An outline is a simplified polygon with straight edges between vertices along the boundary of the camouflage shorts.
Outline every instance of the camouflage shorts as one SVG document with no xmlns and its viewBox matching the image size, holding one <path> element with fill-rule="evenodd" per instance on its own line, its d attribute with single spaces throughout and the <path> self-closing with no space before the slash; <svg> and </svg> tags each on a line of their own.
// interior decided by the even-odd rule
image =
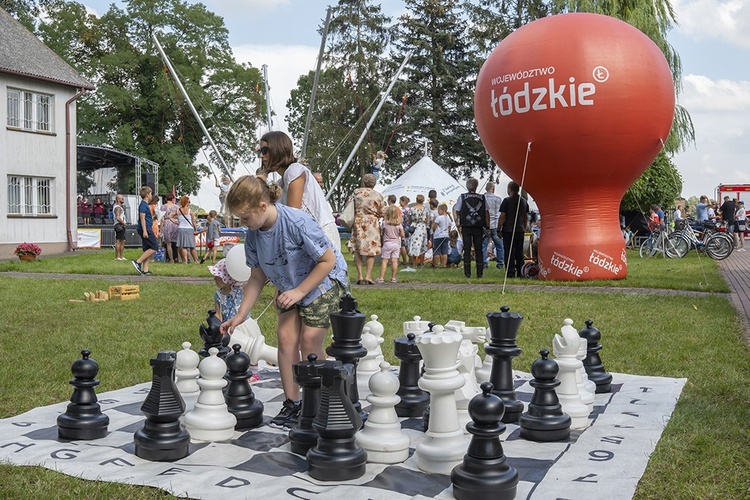
<svg viewBox="0 0 750 500">
<path fill-rule="evenodd" d="M 348 287 L 345 287 L 336 280 L 332 280 L 333 286 L 327 291 L 306 306 L 295 305 L 288 309 L 283 310 L 277 307 L 277 313 L 282 314 L 293 309 L 298 309 L 303 323 L 307 326 L 315 328 L 330 328 L 330 315 L 339 310 L 340 299 L 348 293 Z"/>
</svg>

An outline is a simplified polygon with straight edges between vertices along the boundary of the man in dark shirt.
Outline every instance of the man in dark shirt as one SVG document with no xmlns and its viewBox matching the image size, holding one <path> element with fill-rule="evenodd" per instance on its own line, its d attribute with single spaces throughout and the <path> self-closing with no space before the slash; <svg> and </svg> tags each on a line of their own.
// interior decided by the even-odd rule
<svg viewBox="0 0 750 500">
<path fill-rule="evenodd" d="M 729 231 L 733 230 L 735 219 L 735 214 L 737 209 L 735 203 L 731 200 L 729 196 L 725 196 L 724 201 L 719 210 L 723 222 L 725 222 L 727 227 Z"/>
<path fill-rule="evenodd" d="M 505 254 L 506 276 L 509 278 L 522 277 L 521 270 L 524 262 L 523 253 L 524 234 L 528 215 L 528 204 L 524 198 L 519 195 L 520 189 L 518 184 L 512 181 L 507 186 L 508 197 L 503 200 L 500 206 L 500 217 L 498 221 L 498 232 L 503 239 Z"/>
<path fill-rule="evenodd" d="M 466 184 L 468 192 L 460 195 L 454 207 L 462 236 L 464 248 L 464 271 L 467 278 L 471 278 L 471 251 L 474 247 L 477 278 L 482 278 L 484 260 L 482 248 L 482 240 L 488 225 L 485 195 L 477 194 L 478 180 L 474 178 L 469 178 Z"/>
</svg>

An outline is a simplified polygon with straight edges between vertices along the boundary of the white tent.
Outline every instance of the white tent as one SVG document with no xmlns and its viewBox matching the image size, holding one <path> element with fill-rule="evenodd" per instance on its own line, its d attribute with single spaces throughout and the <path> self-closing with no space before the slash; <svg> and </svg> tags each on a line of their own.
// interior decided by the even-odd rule
<svg viewBox="0 0 750 500">
<path fill-rule="evenodd" d="M 426 203 L 429 191 L 434 188 L 437 192 L 437 198 L 439 202 L 447 205 L 450 213 L 460 194 L 466 191 L 465 186 L 463 186 L 429 157 L 425 156 L 410 168 L 390 185 L 382 189 L 381 194 L 385 197 L 391 194 L 396 195 L 397 199 L 405 195 L 410 199 L 410 203 L 414 203 L 418 194 L 424 195 Z"/>
</svg>

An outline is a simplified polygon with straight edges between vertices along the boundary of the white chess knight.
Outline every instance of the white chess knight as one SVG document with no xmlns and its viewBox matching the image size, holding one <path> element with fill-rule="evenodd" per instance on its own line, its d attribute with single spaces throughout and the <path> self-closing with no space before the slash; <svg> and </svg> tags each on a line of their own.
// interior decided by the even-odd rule
<svg viewBox="0 0 750 500">
<path fill-rule="evenodd" d="M 486 339 L 486 327 L 476 327 L 466 326 L 465 322 L 456 320 L 450 320 L 444 325 L 445 329 L 461 333 L 464 339 L 473 342 L 479 342 L 484 343 Z"/>
<path fill-rule="evenodd" d="M 424 361 L 425 373 L 419 380 L 418 384 L 421 389 L 430 393 L 430 416 L 428 429 L 423 440 L 416 446 L 415 455 L 419 469 L 429 473 L 449 474 L 454 467 L 461 463 L 468 446 L 468 442 L 459 423 L 455 392 L 465 384 L 465 378 L 457 371 L 458 365 L 457 358 L 462 339 L 461 333 L 448 331 L 436 324 L 431 331 L 418 336 L 415 340 Z"/>
<path fill-rule="evenodd" d="M 413 333 L 418 336 L 429 330 L 429 321 L 423 321 L 420 316 L 414 316 L 412 321 L 407 321 L 403 322 L 404 337 L 409 333 Z"/>
<path fill-rule="evenodd" d="M 375 336 L 378 340 L 378 345 L 376 348 L 376 358 L 378 365 L 385 361 L 381 346 L 385 339 L 382 337 L 384 333 L 384 328 L 383 324 L 378 321 L 378 315 L 370 315 L 371 320 L 367 322 L 364 326 L 365 328 L 369 328 L 370 333 Z"/>
<path fill-rule="evenodd" d="M 467 435 L 466 425 L 471 419 L 468 410 L 469 403 L 474 396 L 482 393 L 475 375 L 475 360 L 479 358 L 477 357 L 478 347 L 465 337 L 461 342 L 457 357 L 458 363 L 458 371 L 464 378 L 466 382 L 461 388 L 455 391 L 455 395 L 460 427 Z"/>
<path fill-rule="evenodd" d="M 476 364 L 476 378 L 478 383 L 487 382 L 490 380 L 492 369 L 493 360 L 492 356 L 485 354 L 484 362 Z M 484 342 L 485 353 L 489 344 Z"/>
<path fill-rule="evenodd" d="M 357 381 L 358 391 L 360 399 L 365 399 L 370 393 L 369 384 L 369 380 L 371 376 L 380 371 L 380 363 L 377 358 L 378 354 L 377 352 L 383 339 L 377 337 L 370 332 L 369 321 L 363 328 L 361 338 L 362 346 L 367 350 L 367 354 L 360 360 L 357 369 Z"/>
<path fill-rule="evenodd" d="M 402 431 L 399 419 L 394 408 L 401 398 L 396 393 L 399 388 L 399 381 L 397 376 L 390 371 L 390 363 L 382 362 L 379 366 L 379 371 L 371 376 L 369 380 L 369 389 L 371 393 L 366 399 L 372 406 L 363 429 L 356 434 L 357 443 L 367 451 L 367 462 L 392 464 L 404 462 L 409 456 L 410 438 Z"/>
<path fill-rule="evenodd" d="M 564 412 L 571 416 L 571 429 L 583 429 L 589 425 L 588 417 L 590 412 L 588 406 L 582 401 L 577 383 L 578 371 L 583 364 L 576 358 L 580 344 L 580 338 L 577 332 L 572 326 L 572 320 L 566 318 L 561 331 L 562 335 L 556 334 L 553 340 L 553 350 L 559 369 L 558 378 L 561 384 L 555 389 Z"/>
<path fill-rule="evenodd" d="M 236 424 L 236 417 L 228 411 L 222 390 L 229 383 L 223 378 L 227 370 L 226 362 L 217 356 L 219 349 L 211 348 L 208 356 L 202 360 L 199 366 L 201 377 L 197 382 L 200 387 L 200 394 L 193 410 L 185 414 L 183 418 L 184 423 L 192 439 L 200 441 L 223 441 L 231 439 L 234 434 L 234 428 Z"/>
</svg>

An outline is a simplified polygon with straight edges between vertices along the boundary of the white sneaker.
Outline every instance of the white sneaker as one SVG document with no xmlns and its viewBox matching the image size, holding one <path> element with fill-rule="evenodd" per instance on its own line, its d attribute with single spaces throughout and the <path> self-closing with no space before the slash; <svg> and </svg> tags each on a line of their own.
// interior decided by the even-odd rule
<svg viewBox="0 0 750 500">
<path fill-rule="evenodd" d="M 744 248 L 740 248 L 736 251 L 740 252 L 744 252 L 747 250 Z"/>
</svg>

